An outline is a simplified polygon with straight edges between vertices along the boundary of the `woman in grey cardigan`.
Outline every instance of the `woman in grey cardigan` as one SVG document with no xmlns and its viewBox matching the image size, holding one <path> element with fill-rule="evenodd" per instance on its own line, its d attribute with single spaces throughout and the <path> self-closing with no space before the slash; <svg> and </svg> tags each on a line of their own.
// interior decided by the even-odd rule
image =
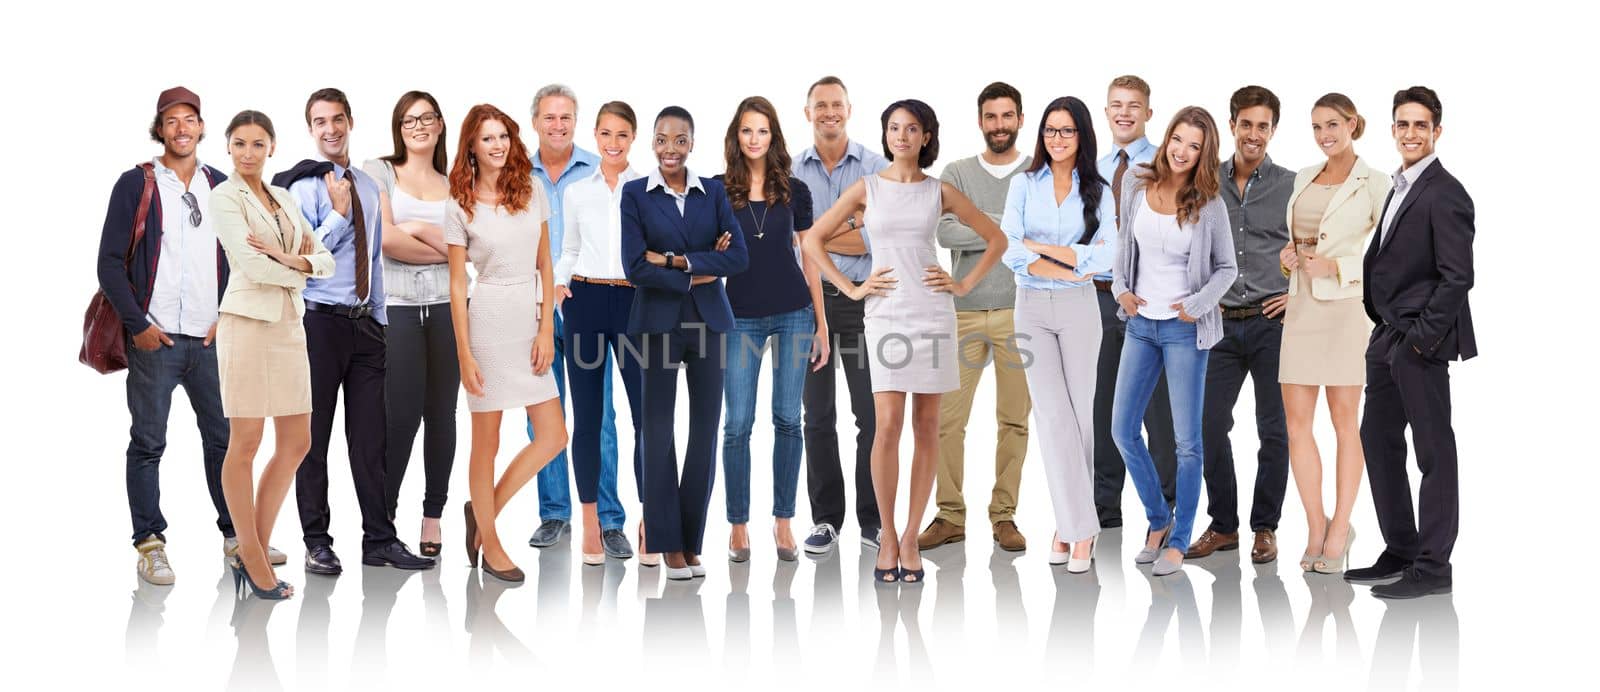
<svg viewBox="0 0 1600 692">
<path fill-rule="evenodd" d="M 1226 207 L 1219 195 L 1218 130 L 1212 117 L 1202 108 L 1190 106 L 1180 110 L 1169 125 L 1155 160 L 1124 180 L 1119 200 L 1119 251 L 1113 269 L 1112 292 L 1128 325 L 1114 394 L 1112 434 L 1151 523 L 1145 546 L 1134 559 L 1137 564 L 1153 563 L 1152 575 L 1162 576 L 1179 571 L 1187 548 L 1201 488 L 1202 458 L 1202 411 L 1208 351 L 1223 335 L 1218 301 L 1238 276 Z M 1141 434 L 1142 419 L 1158 378 L 1164 370 L 1169 387 L 1178 461 L 1175 513 L 1164 499 L 1154 463 Z"/>
</svg>

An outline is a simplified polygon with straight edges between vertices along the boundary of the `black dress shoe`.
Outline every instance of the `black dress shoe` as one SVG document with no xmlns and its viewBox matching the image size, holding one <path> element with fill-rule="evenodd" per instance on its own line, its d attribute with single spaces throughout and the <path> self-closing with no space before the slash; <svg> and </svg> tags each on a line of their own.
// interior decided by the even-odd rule
<svg viewBox="0 0 1600 692">
<path fill-rule="evenodd" d="M 381 548 L 364 554 L 362 561 L 364 565 L 375 566 L 388 566 L 408 570 L 418 570 L 431 569 L 436 565 L 436 561 L 430 558 L 420 557 L 414 554 L 401 542 L 397 540 L 392 542 Z"/>
<path fill-rule="evenodd" d="M 1390 583 L 1401 578 L 1404 571 L 1411 564 L 1387 552 L 1383 552 L 1373 565 L 1369 567 L 1346 570 L 1343 577 L 1346 582 L 1362 585 L 1374 585 Z"/>
<path fill-rule="evenodd" d="M 310 573 L 321 575 L 336 576 L 342 573 L 342 564 L 329 545 L 317 545 L 308 548 L 305 558 L 305 570 Z"/>
<path fill-rule="evenodd" d="M 1420 572 L 1413 567 L 1407 567 L 1400 580 L 1392 583 L 1373 587 L 1372 596 L 1389 599 L 1411 599 L 1430 595 L 1451 593 L 1452 581 L 1450 577 L 1427 575 Z"/>
</svg>

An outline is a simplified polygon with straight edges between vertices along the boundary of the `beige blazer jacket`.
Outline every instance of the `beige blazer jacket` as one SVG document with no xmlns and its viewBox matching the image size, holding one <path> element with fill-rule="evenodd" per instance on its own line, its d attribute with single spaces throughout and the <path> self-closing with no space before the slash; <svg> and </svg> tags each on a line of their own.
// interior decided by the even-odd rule
<svg viewBox="0 0 1600 692">
<path fill-rule="evenodd" d="M 280 237 L 278 224 L 273 215 L 250 190 L 236 170 L 227 180 L 212 190 L 209 201 L 212 224 L 228 258 L 231 274 L 218 311 L 275 323 L 281 317 L 283 292 L 288 291 L 298 317 L 305 311 L 302 294 L 307 277 L 326 278 L 334 274 L 335 258 L 315 236 L 290 193 L 284 188 L 266 185 L 266 189 L 288 213 L 294 227 L 283 229 L 287 236 L 284 246 L 297 249 L 304 236 L 310 235 L 314 246 L 313 253 L 304 256 L 311 264 L 311 272 L 307 274 L 281 264 L 249 246 L 246 239 L 251 234 L 269 243 L 277 242 Z"/>
<path fill-rule="evenodd" d="M 1334 276 L 1314 278 L 1311 283 L 1313 297 L 1319 300 L 1335 300 L 1362 297 L 1362 270 L 1367 238 L 1379 222 L 1391 183 L 1388 176 L 1368 166 L 1364 159 L 1358 158 L 1350 174 L 1332 196 L 1319 224 L 1317 244 L 1312 252 L 1320 257 L 1334 260 L 1339 268 Z M 1301 170 L 1297 174 L 1286 212 L 1286 223 L 1293 229 L 1293 208 L 1299 197 L 1325 166 L 1318 164 Z M 1298 295 L 1297 269 L 1289 273 L 1289 295 Z"/>
</svg>

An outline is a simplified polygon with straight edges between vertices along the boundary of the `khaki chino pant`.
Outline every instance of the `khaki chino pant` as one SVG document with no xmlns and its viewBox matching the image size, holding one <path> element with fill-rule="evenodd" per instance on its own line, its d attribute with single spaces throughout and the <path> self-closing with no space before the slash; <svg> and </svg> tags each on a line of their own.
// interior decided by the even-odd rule
<svg viewBox="0 0 1600 692">
<path fill-rule="evenodd" d="M 1014 339 L 1013 308 L 957 311 L 958 366 L 960 370 L 960 389 L 942 396 L 940 416 L 940 456 L 937 471 L 937 517 L 964 527 L 966 510 L 963 496 L 965 431 L 977 386 L 985 367 L 993 367 L 997 385 L 995 413 L 998 429 L 994 451 L 995 481 L 988 510 L 990 523 L 1012 520 L 1016 508 L 1023 463 L 1027 451 L 1028 423 L 1031 407 L 1029 392 L 1017 343 Z"/>
</svg>

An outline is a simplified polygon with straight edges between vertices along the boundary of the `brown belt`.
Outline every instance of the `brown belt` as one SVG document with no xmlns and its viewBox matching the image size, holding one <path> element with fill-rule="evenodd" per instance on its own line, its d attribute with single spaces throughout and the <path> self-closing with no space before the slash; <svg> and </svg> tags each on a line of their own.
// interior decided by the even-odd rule
<svg viewBox="0 0 1600 692">
<path fill-rule="evenodd" d="M 1221 311 L 1223 319 L 1228 320 L 1235 320 L 1251 318 L 1262 314 L 1262 308 L 1258 306 L 1249 306 L 1251 307 L 1233 308 L 1228 308 L 1224 307 Z"/>
<path fill-rule="evenodd" d="M 1319 239 L 1315 238 L 1295 238 L 1293 242 L 1297 246 L 1315 246 L 1319 243 Z"/>
<path fill-rule="evenodd" d="M 598 285 L 633 288 L 633 286 L 627 279 L 602 279 L 590 278 L 575 274 L 571 276 L 571 280 L 577 282 Z"/>
<path fill-rule="evenodd" d="M 1097 291 L 1105 293 L 1111 293 L 1111 280 L 1094 279 L 1093 283 Z"/>
</svg>

